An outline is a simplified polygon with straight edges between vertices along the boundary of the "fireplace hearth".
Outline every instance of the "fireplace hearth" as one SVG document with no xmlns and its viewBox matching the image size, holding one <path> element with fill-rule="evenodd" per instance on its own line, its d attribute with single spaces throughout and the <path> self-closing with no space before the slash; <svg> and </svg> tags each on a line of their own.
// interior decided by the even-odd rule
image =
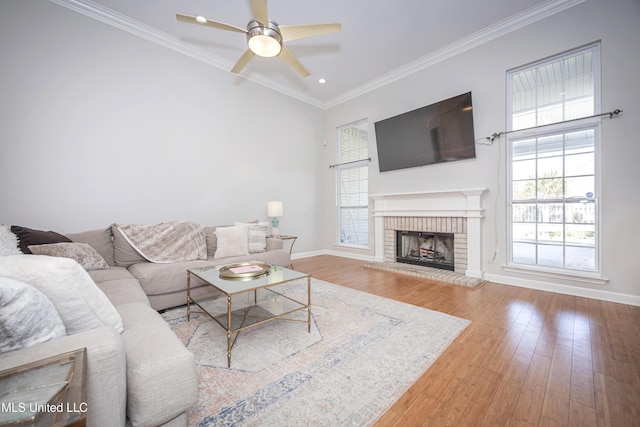
<svg viewBox="0 0 640 427">
<path fill-rule="evenodd" d="M 448 233 L 396 230 L 396 262 L 434 268 L 451 271 L 455 271 L 454 242 L 454 233 Z"/>
<path fill-rule="evenodd" d="M 471 286 L 475 286 L 483 280 L 482 249 L 482 222 L 484 218 L 484 210 L 482 206 L 482 197 L 487 188 L 468 188 L 462 189 L 432 191 L 413 193 L 380 194 L 370 196 L 373 202 L 375 255 L 372 265 L 377 265 L 382 270 L 404 272 L 409 275 Z M 453 249 L 454 271 L 397 262 L 397 230 L 403 230 L 427 233 L 450 233 L 454 234 Z"/>
</svg>

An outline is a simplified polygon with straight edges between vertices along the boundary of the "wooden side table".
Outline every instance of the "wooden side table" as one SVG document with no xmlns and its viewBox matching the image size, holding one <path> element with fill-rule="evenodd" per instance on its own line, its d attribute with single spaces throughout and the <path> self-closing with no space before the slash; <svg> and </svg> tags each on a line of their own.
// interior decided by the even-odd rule
<svg viewBox="0 0 640 427">
<path fill-rule="evenodd" d="M 86 349 L 82 348 L 9 369 L 0 372 L 0 426 L 18 424 L 22 426 L 85 426 L 88 408 L 86 402 Z"/>
</svg>

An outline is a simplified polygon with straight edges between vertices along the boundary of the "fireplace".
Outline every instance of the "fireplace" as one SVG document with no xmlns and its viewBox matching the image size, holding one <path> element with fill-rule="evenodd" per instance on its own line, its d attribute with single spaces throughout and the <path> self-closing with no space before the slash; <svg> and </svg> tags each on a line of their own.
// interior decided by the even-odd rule
<svg viewBox="0 0 640 427">
<path fill-rule="evenodd" d="M 481 282 L 483 275 L 482 244 L 482 221 L 484 217 L 484 210 L 482 206 L 482 197 L 487 188 L 469 188 L 467 189 L 434 191 L 415 193 L 379 194 L 370 196 L 373 202 L 375 255 L 373 264 L 379 264 L 380 268 L 394 270 L 406 270 L 421 277 L 425 274 L 432 274 L 436 280 L 441 280 L 445 277 L 462 276 L 459 281 L 451 282 L 474 286 Z M 452 234 L 452 238 L 445 237 L 445 243 L 435 244 L 447 248 L 438 252 L 452 252 L 453 260 L 446 269 L 423 268 L 422 265 L 407 264 L 397 259 L 396 250 L 403 235 L 397 231 L 407 231 L 433 235 L 437 233 Z M 432 257 L 442 262 L 443 255 L 434 253 Z M 431 258 L 427 248 L 424 248 L 425 258 Z M 411 256 L 413 261 L 424 261 L 415 257 Z M 415 247 L 420 248 L 420 244 L 409 243 Z"/>
<path fill-rule="evenodd" d="M 428 232 L 416 231 L 404 231 L 396 230 L 396 262 L 453 271 L 455 270 L 454 243 L 454 233 L 449 233 Z"/>
</svg>

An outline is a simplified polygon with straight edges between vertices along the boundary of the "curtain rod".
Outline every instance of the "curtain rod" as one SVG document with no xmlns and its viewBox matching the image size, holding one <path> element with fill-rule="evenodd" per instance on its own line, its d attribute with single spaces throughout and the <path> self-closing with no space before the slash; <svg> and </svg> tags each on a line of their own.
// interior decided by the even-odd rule
<svg viewBox="0 0 640 427">
<path fill-rule="evenodd" d="M 330 165 L 329 164 L 329 168 L 333 168 L 339 166 L 365 161 L 371 161 L 371 157 L 368 158 L 354 161 L 352 161 L 338 164 Z"/>
<path fill-rule="evenodd" d="M 608 115 L 610 119 L 615 115 L 616 116 L 624 111 L 616 108 L 615 110 L 608 112 L 594 115 L 590 116 L 573 119 L 547 124 L 521 129 L 509 131 L 503 131 L 498 133 L 494 133 L 490 136 L 484 139 L 489 140 L 492 142 L 503 135 L 505 135 L 516 132 L 521 132 L 553 125 L 581 120 L 604 116 Z"/>
</svg>

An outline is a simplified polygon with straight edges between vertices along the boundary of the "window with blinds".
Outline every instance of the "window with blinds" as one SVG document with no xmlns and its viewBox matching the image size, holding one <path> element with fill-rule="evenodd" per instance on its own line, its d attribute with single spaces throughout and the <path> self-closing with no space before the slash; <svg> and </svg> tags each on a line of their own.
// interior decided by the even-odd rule
<svg viewBox="0 0 640 427">
<path fill-rule="evenodd" d="M 368 215 L 368 169 L 369 165 L 368 154 L 367 120 L 363 120 L 358 122 L 337 128 L 338 136 L 338 163 L 335 167 L 337 175 L 337 206 L 338 240 L 339 244 L 360 247 L 368 247 L 369 224 Z"/>
</svg>

